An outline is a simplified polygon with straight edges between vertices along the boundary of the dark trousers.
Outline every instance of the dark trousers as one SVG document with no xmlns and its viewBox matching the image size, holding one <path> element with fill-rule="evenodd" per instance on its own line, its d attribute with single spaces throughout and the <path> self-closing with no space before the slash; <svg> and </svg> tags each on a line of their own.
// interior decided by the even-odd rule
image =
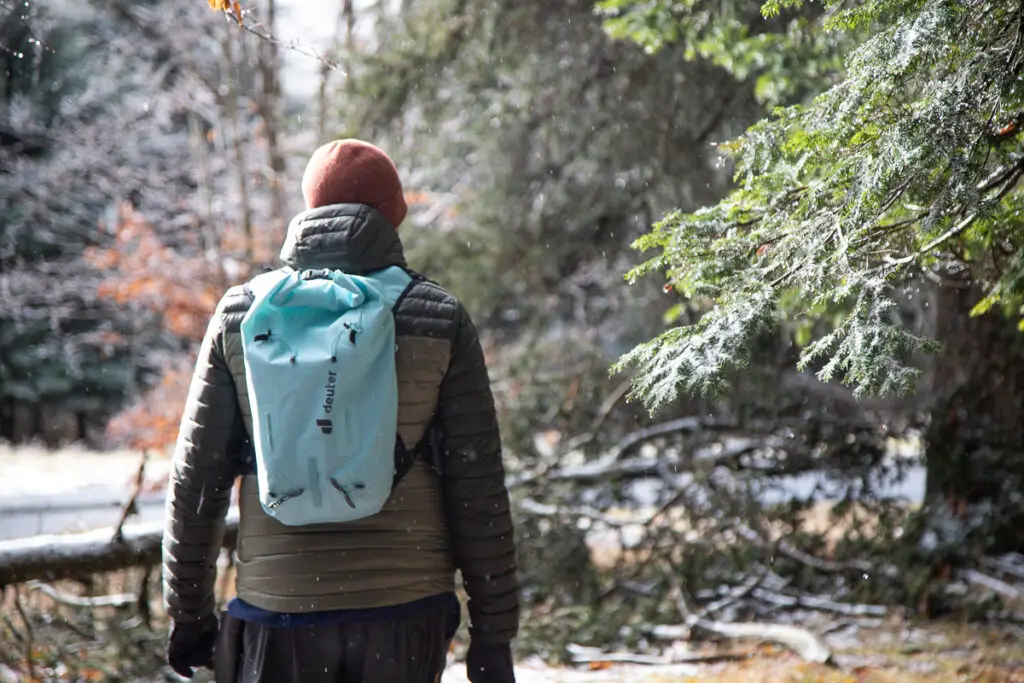
<svg viewBox="0 0 1024 683">
<path fill-rule="evenodd" d="M 297 628 L 273 628 L 223 615 L 217 648 L 215 670 L 217 683 L 437 683 L 445 666 L 447 652 L 461 620 L 458 611 L 445 609 L 394 621 L 380 621 L 333 623 Z"/>
</svg>

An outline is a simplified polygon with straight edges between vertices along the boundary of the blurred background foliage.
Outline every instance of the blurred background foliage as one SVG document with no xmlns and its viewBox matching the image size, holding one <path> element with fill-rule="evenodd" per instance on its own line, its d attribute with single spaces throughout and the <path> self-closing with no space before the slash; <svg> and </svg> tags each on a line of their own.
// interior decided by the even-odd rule
<svg viewBox="0 0 1024 683">
<path fill-rule="evenodd" d="M 609 370 L 623 355 L 666 332 L 669 352 L 722 305 L 722 283 L 762 257 L 784 270 L 802 262 L 816 226 L 777 204 L 778 177 L 820 177 L 886 131 L 820 105 L 858 77 L 874 107 L 893 110 L 892 130 L 912 131 L 914 107 L 942 96 L 928 90 L 931 55 L 950 54 L 952 73 L 987 79 L 941 32 L 921 33 L 912 86 L 903 91 L 881 52 L 857 63 L 850 55 L 931 16 L 972 31 L 961 4 L 999 18 L 991 37 L 1013 42 L 1015 2 L 819 3 L 728 0 L 344 0 L 316 5 L 316 45 L 289 40 L 311 3 L 258 0 L 214 15 L 201 3 L 41 0 L 0 10 L 0 439 L 57 447 L 71 442 L 163 452 L 174 438 L 196 346 L 220 291 L 273 263 L 288 220 L 302 208 L 298 184 L 307 155 L 324 140 L 352 135 L 382 145 L 399 165 L 412 210 L 401 230 L 413 267 L 448 287 L 466 304 L 482 333 L 500 410 L 519 531 L 532 647 L 557 659 L 568 642 L 642 641 L 651 623 L 679 621 L 672 579 L 679 577 L 700 601 L 714 601 L 758 574 L 763 590 L 827 596 L 829 600 L 898 602 L 930 614 L 952 610 L 951 571 L 993 551 L 1020 551 L 1020 336 L 962 264 L 985 262 L 991 272 L 1018 258 L 1019 220 L 1002 217 L 1003 232 L 963 234 L 962 252 L 940 253 L 891 287 L 887 320 L 905 333 L 941 342 L 939 354 L 908 354 L 921 373 L 904 396 L 855 399 L 851 388 L 818 377 L 827 357 L 797 369 L 802 350 L 841 326 L 855 309 L 847 299 L 781 287 L 768 312 L 741 297 L 729 302 L 756 324 L 728 328 L 701 350 L 709 364 L 661 374 L 671 386 L 654 414 L 626 398 L 639 362 L 614 375 Z M 774 214 L 791 219 L 785 250 L 768 235 L 744 233 L 749 216 Z M 845 146 L 806 139 L 808 115 L 827 131 L 852 125 L 862 135 Z M 1002 118 L 993 132 L 1006 164 L 1020 164 L 1020 139 Z M 1011 56 L 1003 107 L 1021 103 L 1019 52 Z M 779 607 L 764 601 L 732 605 L 732 617 L 773 616 Z M 957 161 L 937 153 L 913 172 L 927 175 Z M 948 117 L 983 117 L 981 110 L 949 103 Z M 727 390 L 708 394 L 675 390 L 704 382 Z M 655 260 L 631 285 L 624 276 L 653 256 Z M 848 196 L 837 190 L 822 201 L 842 207 Z M 971 317 L 986 294 L 993 310 Z M 829 276 L 830 262 L 818 259 L 819 281 Z"/>
</svg>

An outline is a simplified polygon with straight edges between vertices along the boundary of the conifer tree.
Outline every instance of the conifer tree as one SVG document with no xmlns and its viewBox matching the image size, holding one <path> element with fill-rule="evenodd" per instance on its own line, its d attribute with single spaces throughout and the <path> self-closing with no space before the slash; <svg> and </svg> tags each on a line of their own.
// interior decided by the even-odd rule
<svg viewBox="0 0 1024 683">
<path fill-rule="evenodd" d="M 1024 173 L 1021 131 L 1024 118 L 1024 4 L 1017 0 L 873 0 L 857 3 L 825 0 L 823 17 L 811 29 L 855 38 L 855 47 L 846 53 L 842 78 L 813 98 L 778 110 L 721 148 L 735 166 L 735 189 L 719 203 L 693 212 L 670 212 L 635 246 L 655 254 L 628 277 L 664 276 L 682 296 L 706 302 L 706 313 L 696 322 L 678 325 L 626 355 L 617 368 L 639 368 L 634 394 L 655 410 L 682 394 L 721 391 L 729 371 L 743 365 L 756 334 L 784 319 L 823 321 L 802 349 L 799 366 L 851 386 L 858 395 L 904 394 L 921 388 L 922 354 L 946 344 L 936 378 L 943 390 L 933 413 L 929 457 L 930 499 L 985 501 L 979 506 L 956 505 L 967 532 L 1019 546 L 1010 528 L 1024 518 L 1020 502 L 1022 429 L 1020 423 L 1019 339 L 996 334 L 1002 319 L 1019 321 L 1024 311 L 1024 205 L 1019 183 Z M 939 282 L 940 302 L 954 292 L 956 301 L 945 313 L 961 323 L 937 325 L 933 331 L 957 329 L 958 334 L 923 334 L 908 323 L 899 302 L 934 282 Z M 805 7 L 803 0 L 770 0 L 761 7 L 767 18 Z M 999 502 L 1004 535 L 981 518 Z M 984 327 L 967 325 L 973 316 L 985 321 Z M 645 6 L 695 5 L 663 2 Z M 935 477 L 943 469 L 957 475 Z"/>
</svg>

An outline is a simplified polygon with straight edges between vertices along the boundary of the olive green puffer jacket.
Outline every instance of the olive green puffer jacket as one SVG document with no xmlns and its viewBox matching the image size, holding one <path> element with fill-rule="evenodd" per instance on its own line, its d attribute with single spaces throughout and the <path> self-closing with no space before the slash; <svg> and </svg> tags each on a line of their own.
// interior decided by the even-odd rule
<svg viewBox="0 0 1024 683">
<path fill-rule="evenodd" d="M 517 634 L 519 607 L 513 532 L 493 398 L 481 345 L 467 312 L 451 294 L 432 282 L 417 281 L 395 308 L 399 386 L 399 436 L 408 448 L 415 447 L 435 416 L 443 443 L 440 474 L 421 461 L 401 480 L 381 514 L 346 524 L 286 527 L 264 514 L 258 502 L 255 476 L 246 473 L 240 461 L 252 429 L 238 328 L 252 301 L 242 287 L 231 288 L 221 300 L 201 346 L 173 458 L 164 541 L 164 597 L 171 618 L 182 623 L 197 620 L 213 612 L 215 567 L 233 483 L 241 473 L 237 593 L 244 601 L 271 611 L 290 612 L 369 608 L 401 604 L 452 590 L 455 568 L 461 571 L 468 596 L 472 638 L 479 643 L 505 644 Z M 295 269 L 337 268 L 356 275 L 406 263 L 398 233 L 378 212 L 368 206 L 341 204 L 308 211 L 293 219 L 280 257 Z"/>
</svg>

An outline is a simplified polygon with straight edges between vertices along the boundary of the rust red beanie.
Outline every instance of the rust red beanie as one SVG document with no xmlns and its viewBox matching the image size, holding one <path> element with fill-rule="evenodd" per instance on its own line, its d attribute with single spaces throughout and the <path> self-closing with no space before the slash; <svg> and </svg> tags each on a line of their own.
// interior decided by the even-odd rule
<svg viewBox="0 0 1024 683">
<path fill-rule="evenodd" d="M 392 160 L 379 148 L 369 143 L 353 139 L 332 141 L 316 150 L 307 165 L 302 181 L 302 190 L 307 209 L 342 203 L 359 203 L 371 206 L 379 211 L 396 228 L 403 222 L 407 213 L 407 206 L 398 172 Z"/>
</svg>

